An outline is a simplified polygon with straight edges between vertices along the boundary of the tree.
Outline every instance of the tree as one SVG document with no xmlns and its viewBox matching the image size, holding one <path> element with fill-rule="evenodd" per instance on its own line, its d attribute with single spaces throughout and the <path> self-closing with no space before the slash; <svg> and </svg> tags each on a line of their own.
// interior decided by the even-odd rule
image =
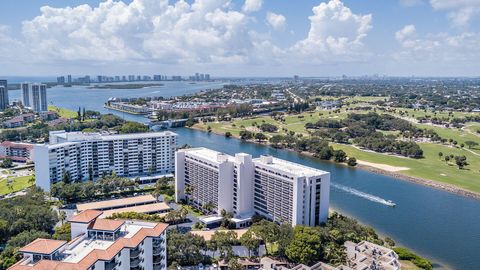
<svg viewBox="0 0 480 270">
<path fill-rule="evenodd" d="M 469 147 L 467 148 L 471 149 L 479 145 L 477 142 L 471 141 L 465 141 L 465 144 Z"/>
<path fill-rule="evenodd" d="M 352 166 L 353 167 L 357 165 L 357 161 L 355 157 L 351 157 L 348 159 L 348 163 L 347 161 L 348 166 Z"/>
<path fill-rule="evenodd" d="M 323 254 L 322 239 L 319 233 L 315 228 L 300 226 L 296 226 L 294 230 L 294 238 L 288 246 L 286 252 L 288 259 L 296 263 L 303 263 L 301 264 L 311 265 L 323 259 Z"/>
<path fill-rule="evenodd" d="M 225 133 L 225 137 L 229 138 L 232 137 L 232 133 L 228 131 Z"/>
<path fill-rule="evenodd" d="M 236 242 L 237 238 L 237 233 L 233 231 L 220 231 L 216 230 L 212 237 L 212 241 L 216 242 L 218 250 L 220 253 L 220 257 L 225 259 L 226 258 L 230 258 L 233 254 L 233 252 L 232 245 Z"/>
<path fill-rule="evenodd" d="M 67 216 L 65 212 L 66 211 L 59 211 L 59 220 L 61 221 L 62 225 L 63 225 L 67 218 Z"/>
<path fill-rule="evenodd" d="M 183 234 L 174 229 L 167 231 L 167 262 L 176 262 L 182 266 L 198 265 L 200 263 L 204 261 L 204 255 L 202 254 L 202 250 L 205 250 L 207 246 L 205 241 L 202 237 L 189 233 Z"/>
<path fill-rule="evenodd" d="M 270 133 L 277 132 L 278 128 L 278 127 L 272 124 L 266 123 L 264 123 L 260 125 L 260 130 L 263 132 L 268 132 Z"/>
<path fill-rule="evenodd" d="M 441 152 L 438 153 L 439 159 L 442 159 L 443 155 L 443 153 Z"/>
<path fill-rule="evenodd" d="M 255 139 L 260 142 L 260 141 L 264 141 L 268 139 L 263 133 L 256 133 L 255 135 Z"/>
<path fill-rule="evenodd" d="M 337 162 L 344 162 L 346 161 L 347 157 L 346 153 L 342 150 L 337 150 L 333 152 L 334 156 L 334 161 Z"/>
<path fill-rule="evenodd" d="M 445 158 L 444 158 L 446 163 L 448 163 L 450 160 L 451 159 L 450 156 L 445 156 Z"/>
<path fill-rule="evenodd" d="M 251 140 L 254 136 L 252 132 L 245 130 L 241 130 L 239 136 L 240 134 L 241 140 Z"/>
<path fill-rule="evenodd" d="M 128 121 L 130 122 L 128 122 L 125 123 L 120 127 L 119 132 L 125 134 L 135 133 L 146 132 L 148 131 L 148 126 L 145 125 L 141 123 Z"/>
<path fill-rule="evenodd" d="M 22 247 L 28 244 L 34 240 L 38 238 L 50 238 L 50 236 L 47 232 L 32 230 L 27 230 L 29 231 L 24 231 L 11 238 L 7 243 L 7 246 L 13 247 L 15 248 Z"/>
<path fill-rule="evenodd" d="M 241 245 L 248 249 L 249 255 L 250 258 L 252 253 L 257 251 L 260 244 L 260 241 L 253 233 L 250 229 L 240 237 L 240 241 Z"/>
<path fill-rule="evenodd" d="M 261 220 L 261 221 L 254 225 L 250 228 L 255 236 L 260 238 L 265 244 L 266 252 L 267 256 L 269 254 L 268 245 L 275 242 L 277 239 L 279 232 L 279 225 L 273 222 L 272 222 L 265 220 Z"/>
<path fill-rule="evenodd" d="M 13 167 L 13 163 L 12 159 L 9 158 L 5 158 L 0 165 L 0 167 L 5 168 L 9 168 Z"/>
<path fill-rule="evenodd" d="M 64 169 L 62 180 L 65 184 L 67 184 L 71 183 L 71 175 L 69 171 L 65 170 Z"/>
<path fill-rule="evenodd" d="M 238 259 L 234 258 L 236 259 L 231 259 L 228 264 L 228 269 L 233 270 L 243 270 L 246 268 L 243 265 L 238 262 Z"/>
<path fill-rule="evenodd" d="M 466 166 L 470 164 L 467 163 L 467 159 L 466 156 L 455 156 L 455 162 L 459 169 L 463 169 Z"/>
<path fill-rule="evenodd" d="M 60 226 L 54 228 L 55 232 L 52 236 L 53 239 L 59 240 L 70 241 L 71 239 L 71 224 L 69 223 L 65 223 Z"/>
</svg>

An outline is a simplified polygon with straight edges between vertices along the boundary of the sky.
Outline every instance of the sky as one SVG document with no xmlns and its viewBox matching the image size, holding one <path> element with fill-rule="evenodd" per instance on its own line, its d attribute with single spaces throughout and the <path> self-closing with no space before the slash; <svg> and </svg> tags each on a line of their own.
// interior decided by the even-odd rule
<svg viewBox="0 0 480 270">
<path fill-rule="evenodd" d="M 213 76 L 316 76 L 359 76 L 372 74 L 395 76 L 480 76 L 480 0 L 223 0 L 35 0 L 16 0 L 14 5 L 11 1 L 0 1 L 0 75 L 8 76 L 98 75 L 158 74 L 173 75 L 188 75 L 196 72 L 209 73 Z"/>
</svg>

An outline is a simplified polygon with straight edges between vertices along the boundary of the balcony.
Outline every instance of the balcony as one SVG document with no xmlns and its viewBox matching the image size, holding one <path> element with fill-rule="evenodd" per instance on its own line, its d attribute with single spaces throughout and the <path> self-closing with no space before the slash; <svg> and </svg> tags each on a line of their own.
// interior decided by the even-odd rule
<svg viewBox="0 0 480 270">
<path fill-rule="evenodd" d="M 138 267 L 140 265 L 141 261 L 141 259 L 139 258 L 135 258 L 137 259 L 131 259 L 130 262 L 130 266 L 131 268 Z"/>
<path fill-rule="evenodd" d="M 131 250 L 130 253 L 130 257 L 131 259 L 136 258 L 138 258 L 142 251 L 141 249 L 133 249 L 135 250 Z"/>
<path fill-rule="evenodd" d="M 162 238 L 157 238 L 153 240 L 152 243 L 154 247 L 157 247 L 163 244 L 165 240 Z"/>
<path fill-rule="evenodd" d="M 162 247 L 154 247 L 153 250 L 153 255 L 156 256 L 154 255 L 159 255 L 166 250 Z"/>
<path fill-rule="evenodd" d="M 154 265 L 158 265 L 158 264 L 162 263 L 162 262 L 164 258 L 163 254 L 162 256 L 157 256 L 153 257 L 153 263 Z"/>
<path fill-rule="evenodd" d="M 165 269 L 165 265 L 163 263 L 161 264 L 153 265 L 153 270 L 161 270 Z"/>
</svg>

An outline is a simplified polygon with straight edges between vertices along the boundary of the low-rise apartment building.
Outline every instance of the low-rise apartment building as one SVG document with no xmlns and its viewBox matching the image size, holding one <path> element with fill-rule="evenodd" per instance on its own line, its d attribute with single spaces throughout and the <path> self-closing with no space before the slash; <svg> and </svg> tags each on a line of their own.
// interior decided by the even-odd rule
<svg viewBox="0 0 480 270">
<path fill-rule="evenodd" d="M 316 226 L 328 219 L 330 174 L 324 171 L 268 156 L 253 159 L 251 155 L 241 153 L 231 156 L 205 148 L 181 149 L 176 153 L 175 164 L 175 177 L 176 201 L 187 200 L 198 207 L 211 205 L 218 214 L 222 210 L 233 213 L 235 218 L 241 222 L 256 214 L 260 215 L 277 222 L 285 222 L 294 225 Z"/>
<path fill-rule="evenodd" d="M 99 218 L 103 211 L 87 210 L 69 219 L 71 226 L 71 242 L 47 239 L 37 239 L 18 250 L 24 257 L 9 270 L 63 269 L 67 270 L 141 270 L 162 270 L 167 269 L 166 247 L 166 234 L 167 224 L 147 222 L 122 220 L 111 220 Z"/>
<path fill-rule="evenodd" d="M 347 261 L 347 265 L 353 269 L 356 270 L 383 269 L 384 270 L 400 270 L 401 266 L 398 255 L 393 250 L 386 247 L 382 246 L 366 241 L 362 241 L 358 243 L 354 243 L 350 241 L 346 241 L 344 245 L 346 247 Z"/>
<path fill-rule="evenodd" d="M 177 140 L 177 134 L 169 131 L 165 132 L 140 133 L 132 134 L 109 134 L 56 131 L 50 133 L 50 144 L 35 145 L 35 167 L 37 186 L 49 192 L 51 184 L 62 181 L 64 175 L 67 171 L 72 181 L 79 181 L 97 178 L 113 172 L 120 176 L 127 177 L 133 177 L 145 175 L 173 173 L 174 167 L 174 156 Z"/>
<path fill-rule="evenodd" d="M 33 160 L 34 156 L 34 150 L 33 152 L 34 146 L 33 144 L 23 143 L 19 143 L 7 141 L 3 141 L 5 142 L 0 143 L 0 159 L 9 158 L 14 161 L 19 162 L 25 162 Z"/>
</svg>

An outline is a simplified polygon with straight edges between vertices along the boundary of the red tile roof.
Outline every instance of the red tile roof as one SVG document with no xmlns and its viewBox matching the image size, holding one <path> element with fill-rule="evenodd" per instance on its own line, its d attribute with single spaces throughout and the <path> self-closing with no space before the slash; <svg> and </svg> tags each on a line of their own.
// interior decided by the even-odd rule
<svg viewBox="0 0 480 270">
<path fill-rule="evenodd" d="M 118 220 L 100 219 L 96 219 L 94 222 L 90 223 L 89 227 L 88 228 L 92 230 L 111 231 L 115 231 L 121 227 L 125 222 L 126 221 Z"/>
<path fill-rule="evenodd" d="M 51 254 L 60 248 L 68 242 L 64 241 L 56 240 L 39 238 L 29 244 L 20 249 L 19 252 L 26 253 L 48 254 Z"/>
<path fill-rule="evenodd" d="M 68 220 L 69 222 L 80 223 L 89 223 L 99 217 L 103 213 L 102 211 L 92 210 L 86 210 L 72 217 Z"/>
<path fill-rule="evenodd" d="M 135 248 L 147 237 L 159 237 L 167 228 L 169 224 L 158 223 L 154 228 L 141 228 L 136 234 L 130 238 L 120 238 L 108 248 L 104 250 L 99 250 L 97 249 L 93 250 L 77 263 L 69 263 L 61 261 L 40 260 L 40 261 L 33 265 L 24 265 L 21 261 L 9 268 L 9 270 L 86 270 L 99 260 L 109 261 L 124 248 Z"/>
</svg>

